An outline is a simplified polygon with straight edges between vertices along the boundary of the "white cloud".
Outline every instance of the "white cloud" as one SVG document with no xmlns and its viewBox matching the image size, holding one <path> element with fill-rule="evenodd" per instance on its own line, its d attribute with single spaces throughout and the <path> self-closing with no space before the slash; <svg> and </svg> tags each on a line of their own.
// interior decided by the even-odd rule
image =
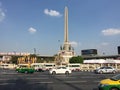
<svg viewBox="0 0 120 90">
<path fill-rule="evenodd" d="M 4 10 L 3 12 L 2 8 L 0 8 L 0 22 L 2 22 L 4 20 L 5 16 L 6 16 Z"/>
<path fill-rule="evenodd" d="M 103 46 L 108 46 L 110 44 L 106 42 L 104 42 L 100 44 Z"/>
<path fill-rule="evenodd" d="M 116 35 L 120 34 L 120 29 L 117 29 L 112 28 L 108 29 L 102 30 L 102 34 L 106 36 Z"/>
<path fill-rule="evenodd" d="M 55 16 L 61 16 L 61 15 L 58 11 L 45 9 L 44 12 L 46 15 Z"/>
<path fill-rule="evenodd" d="M 37 32 L 37 30 L 35 28 L 31 27 L 28 29 L 29 33 L 33 34 Z"/>
<path fill-rule="evenodd" d="M 71 45 L 75 47 L 79 46 L 78 45 L 78 43 L 74 41 L 70 42 Z"/>
</svg>

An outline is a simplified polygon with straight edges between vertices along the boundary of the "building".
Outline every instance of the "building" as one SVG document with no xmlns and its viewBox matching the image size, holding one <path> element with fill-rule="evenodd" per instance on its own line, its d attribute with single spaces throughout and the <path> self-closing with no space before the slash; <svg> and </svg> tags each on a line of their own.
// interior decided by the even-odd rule
<svg viewBox="0 0 120 90">
<path fill-rule="evenodd" d="M 6 63 L 10 61 L 13 55 L 14 56 L 26 56 L 30 55 L 30 53 L 26 53 L 24 52 L 20 53 L 16 52 L 0 52 L 0 62 L 2 63 Z"/>
<path fill-rule="evenodd" d="M 120 46 L 118 46 L 118 53 L 120 56 Z"/>
<path fill-rule="evenodd" d="M 97 55 L 97 49 L 87 49 L 85 50 L 81 50 L 81 55 L 84 56 L 93 56 Z"/>
</svg>

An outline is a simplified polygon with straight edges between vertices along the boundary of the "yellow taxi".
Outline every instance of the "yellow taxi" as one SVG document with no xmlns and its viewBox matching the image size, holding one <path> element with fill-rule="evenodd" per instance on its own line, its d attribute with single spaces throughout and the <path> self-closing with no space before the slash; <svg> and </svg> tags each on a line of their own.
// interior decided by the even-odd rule
<svg viewBox="0 0 120 90">
<path fill-rule="evenodd" d="M 120 74 L 116 75 L 108 79 L 101 80 L 98 86 L 99 90 L 120 90 Z"/>
</svg>

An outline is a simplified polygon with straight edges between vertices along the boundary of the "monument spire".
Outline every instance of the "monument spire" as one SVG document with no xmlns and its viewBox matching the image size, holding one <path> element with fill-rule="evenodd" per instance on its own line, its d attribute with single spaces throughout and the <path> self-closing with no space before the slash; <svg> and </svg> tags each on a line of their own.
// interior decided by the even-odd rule
<svg viewBox="0 0 120 90">
<path fill-rule="evenodd" d="M 65 15 L 64 20 L 65 18 L 64 25 L 64 42 L 68 42 L 68 9 L 69 8 L 65 7 Z"/>
<path fill-rule="evenodd" d="M 70 45 L 68 39 L 68 9 L 69 8 L 65 7 L 65 11 L 64 22 L 64 43 L 63 48 L 65 51 L 69 51 L 70 49 Z"/>
</svg>

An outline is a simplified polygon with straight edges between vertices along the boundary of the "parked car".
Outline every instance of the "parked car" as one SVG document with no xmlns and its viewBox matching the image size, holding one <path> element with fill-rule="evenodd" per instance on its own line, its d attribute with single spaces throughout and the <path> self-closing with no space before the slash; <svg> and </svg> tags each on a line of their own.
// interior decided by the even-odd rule
<svg viewBox="0 0 120 90">
<path fill-rule="evenodd" d="M 97 69 L 93 71 L 96 73 L 102 74 L 105 73 L 116 73 L 118 71 L 114 68 L 112 67 L 99 67 L 101 68 L 97 68 Z"/>
<path fill-rule="evenodd" d="M 35 71 L 33 67 L 23 66 L 16 68 L 16 71 L 19 73 L 34 73 Z"/>
<path fill-rule="evenodd" d="M 120 90 L 120 74 L 116 75 L 108 79 L 101 80 L 98 86 L 99 90 Z"/>
<path fill-rule="evenodd" d="M 64 74 L 68 75 L 72 72 L 71 71 L 69 68 L 65 67 L 59 67 L 55 68 L 51 69 L 50 68 L 49 73 L 53 75 L 58 74 Z"/>
</svg>

